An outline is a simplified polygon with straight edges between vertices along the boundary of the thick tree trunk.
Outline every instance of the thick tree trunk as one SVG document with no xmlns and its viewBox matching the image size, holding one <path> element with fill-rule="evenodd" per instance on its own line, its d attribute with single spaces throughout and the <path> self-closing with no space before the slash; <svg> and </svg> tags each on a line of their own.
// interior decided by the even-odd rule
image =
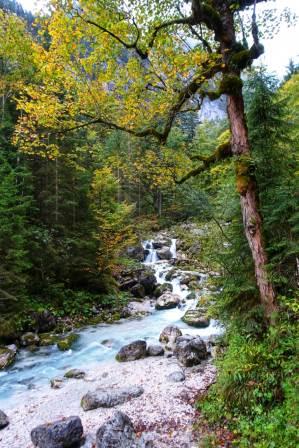
<svg viewBox="0 0 299 448">
<path fill-rule="evenodd" d="M 254 263 L 256 280 L 259 289 L 261 302 L 264 307 L 266 317 L 269 318 L 276 309 L 274 288 L 267 274 L 267 257 L 262 236 L 261 216 L 259 210 L 255 178 L 251 162 L 247 128 L 245 119 L 243 98 L 241 93 L 234 95 L 228 95 L 228 113 L 232 136 L 231 140 L 232 152 L 237 157 L 236 166 L 236 179 L 237 187 L 240 197 L 243 220 L 245 233 L 250 247 Z"/>
</svg>

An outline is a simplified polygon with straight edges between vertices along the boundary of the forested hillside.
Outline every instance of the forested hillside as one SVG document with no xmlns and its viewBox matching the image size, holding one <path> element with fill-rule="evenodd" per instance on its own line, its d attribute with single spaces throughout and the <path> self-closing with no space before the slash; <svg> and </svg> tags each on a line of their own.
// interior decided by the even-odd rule
<svg viewBox="0 0 299 448">
<path fill-rule="evenodd" d="M 216 319 L 226 330 L 216 341 L 213 361 L 218 369 L 215 383 L 201 396 L 192 397 L 199 411 L 195 427 L 202 447 L 296 447 L 298 442 L 298 292 L 299 276 L 298 231 L 299 68 L 291 61 L 282 80 L 254 63 L 263 53 L 262 37 L 273 34 L 281 21 L 293 26 L 297 21 L 290 10 L 279 16 L 272 1 L 268 10 L 258 9 L 262 0 L 166 2 L 128 1 L 53 1 L 45 14 L 34 17 L 14 1 L 0 1 L 0 346 L 21 342 L 23 334 L 39 334 L 40 319 L 49 318 L 58 333 L 88 324 L 111 323 L 125 316 L 124 309 L 133 296 L 144 299 L 154 294 L 141 280 L 140 265 L 152 247 L 140 247 L 143 240 L 154 240 L 153 234 L 174 236 L 188 254 L 181 264 L 191 272 L 200 267 L 209 275 L 209 295 L 202 289 L 200 296 L 205 303 L 206 319 Z M 137 271 L 143 292 L 125 285 Z M 199 229 L 197 233 L 191 233 L 192 225 Z M 181 266 L 174 256 L 173 266 Z"/>
</svg>

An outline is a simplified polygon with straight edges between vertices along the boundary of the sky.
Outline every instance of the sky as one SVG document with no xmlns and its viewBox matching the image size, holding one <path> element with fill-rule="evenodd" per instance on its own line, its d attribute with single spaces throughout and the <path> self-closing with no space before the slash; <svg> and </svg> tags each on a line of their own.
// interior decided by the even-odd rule
<svg viewBox="0 0 299 448">
<path fill-rule="evenodd" d="M 278 33 L 271 39 L 264 39 L 262 42 L 265 48 L 265 54 L 259 58 L 257 65 L 262 63 L 267 66 L 269 71 L 275 73 L 281 78 L 284 74 L 291 58 L 299 65 L 299 20 L 296 26 L 288 28 L 285 23 L 282 24 Z M 268 3 L 258 5 L 257 12 L 262 8 L 266 8 L 274 4 L 280 10 L 286 7 L 288 7 L 299 16 L 299 0 L 278 0 L 274 3 L 270 0 Z M 42 8 L 45 4 L 47 0 L 18 0 L 22 5 L 24 9 L 34 12 Z"/>
</svg>

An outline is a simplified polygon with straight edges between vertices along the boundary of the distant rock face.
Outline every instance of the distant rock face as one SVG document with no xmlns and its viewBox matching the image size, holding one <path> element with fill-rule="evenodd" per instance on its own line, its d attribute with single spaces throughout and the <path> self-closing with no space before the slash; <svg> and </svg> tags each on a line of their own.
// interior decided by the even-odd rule
<svg viewBox="0 0 299 448">
<path fill-rule="evenodd" d="M 143 387 L 137 386 L 132 386 L 128 387 L 115 389 L 111 388 L 107 388 L 106 390 L 97 390 L 93 392 L 89 392 L 82 397 L 81 401 L 81 405 L 84 411 L 92 410 L 103 407 L 104 408 L 108 408 L 113 407 L 126 402 L 132 399 L 132 398 L 136 398 L 142 395 L 144 391 Z"/>
<path fill-rule="evenodd" d="M 142 340 L 138 340 L 133 342 L 122 347 L 119 351 L 116 356 L 116 360 L 123 362 L 138 360 L 138 359 L 145 358 L 147 353 L 146 348 L 146 342 Z"/>
<path fill-rule="evenodd" d="M 174 353 L 178 359 L 180 363 L 187 367 L 189 367 L 200 364 L 202 360 L 206 359 L 208 356 L 207 348 L 203 340 L 199 336 L 195 336 L 185 335 L 186 336 L 181 336 L 177 338 Z"/>
<path fill-rule="evenodd" d="M 35 428 L 31 431 L 31 439 L 34 446 L 40 448 L 69 448 L 73 446 L 78 446 L 82 439 L 83 431 L 82 423 L 80 418 L 76 416 L 72 416 L 52 423 L 47 423 L 39 426 Z"/>
<path fill-rule="evenodd" d="M 174 308 L 179 305 L 180 301 L 180 296 L 176 294 L 174 294 L 170 292 L 165 292 L 158 298 L 155 307 L 158 310 L 170 309 Z"/>
<path fill-rule="evenodd" d="M 5 368 L 12 364 L 14 361 L 16 356 L 17 350 L 15 345 L 11 345 L 11 346 L 4 347 L 0 347 L 0 370 Z"/>
<path fill-rule="evenodd" d="M 136 438 L 133 425 L 129 417 L 124 413 L 119 411 L 114 414 L 107 422 L 98 429 L 96 436 L 96 448 L 133 448 L 137 447 L 136 442 Z"/>
<path fill-rule="evenodd" d="M 9 420 L 7 416 L 4 412 L 0 410 L 0 430 L 5 428 L 5 427 L 9 425 Z"/>
<path fill-rule="evenodd" d="M 174 344 L 176 341 L 178 337 L 182 336 L 182 332 L 181 331 L 178 327 L 173 325 L 168 325 L 170 326 L 165 327 L 161 333 L 159 339 L 159 341 L 165 344 Z"/>
</svg>

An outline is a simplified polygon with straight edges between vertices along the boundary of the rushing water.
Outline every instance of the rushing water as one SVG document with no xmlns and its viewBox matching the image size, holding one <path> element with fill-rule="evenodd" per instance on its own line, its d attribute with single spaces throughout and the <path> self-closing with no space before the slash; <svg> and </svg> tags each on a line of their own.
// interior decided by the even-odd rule
<svg viewBox="0 0 299 448">
<path fill-rule="evenodd" d="M 137 339 L 144 339 L 150 342 L 157 342 L 159 335 L 164 327 L 170 324 L 176 324 L 182 329 L 183 333 L 198 334 L 204 338 L 220 333 L 222 329 L 212 320 L 210 326 L 203 329 L 192 328 L 182 322 L 181 318 L 187 309 L 195 305 L 194 300 L 188 300 L 184 307 L 161 311 L 152 310 L 152 314 L 140 319 L 122 320 L 111 325 L 101 324 L 85 328 L 78 332 L 80 337 L 71 350 L 64 352 L 59 351 L 56 346 L 42 347 L 34 353 L 24 349 L 18 353 L 16 362 L 10 369 L 0 372 L 0 408 L 7 409 L 18 401 L 26 401 L 33 389 L 37 389 L 49 383 L 50 379 L 57 376 L 63 376 L 66 370 L 72 368 L 81 368 L 85 370 L 94 365 L 112 360 L 119 349 L 125 344 Z M 144 264 L 152 267 L 155 271 L 157 281 L 161 284 L 165 282 L 165 276 L 172 266 L 168 261 L 159 261 L 151 241 L 143 244 L 150 251 Z M 180 284 L 180 275 L 171 280 L 173 287 L 173 292 L 180 295 L 183 300 L 190 292 L 186 286 Z M 172 240 L 171 252 L 174 258 L 176 254 L 175 240 Z M 206 277 L 202 275 L 202 282 Z"/>
</svg>

